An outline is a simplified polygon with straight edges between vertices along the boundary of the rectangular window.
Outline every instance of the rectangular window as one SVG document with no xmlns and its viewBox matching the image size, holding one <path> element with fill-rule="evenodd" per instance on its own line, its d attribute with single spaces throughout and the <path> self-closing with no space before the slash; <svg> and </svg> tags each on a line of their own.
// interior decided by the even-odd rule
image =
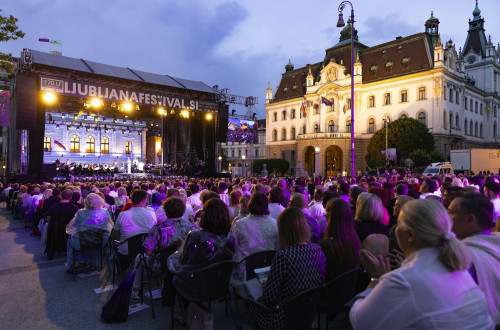
<svg viewBox="0 0 500 330">
<path fill-rule="evenodd" d="M 255 157 L 259 157 L 259 149 L 255 149 Z"/>
<path fill-rule="evenodd" d="M 285 151 L 282 151 L 281 154 L 281 159 L 285 159 Z"/>
<path fill-rule="evenodd" d="M 240 149 L 238 151 L 238 157 L 241 158 L 242 153 Z"/>
<path fill-rule="evenodd" d="M 375 96 L 369 96 L 368 105 L 368 107 L 375 107 Z"/>
<path fill-rule="evenodd" d="M 295 109 L 292 109 L 291 112 L 290 118 L 293 119 L 295 118 Z"/>
<path fill-rule="evenodd" d="M 455 100 L 456 104 L 460 104 L 459 99 L 459 91 L 456 91 Z"/>
<path fill-rule="evenodd" d="M 44 140 L 44 152 L 50 152 L 51 150 L 51 138 L 49 137 L 45 137 Z"/>
<path fill-rule="evenodd" d="M 235 150 L 233 150 L 235 149 L 231 150 L 231 157 L 233 157 L 234 159 L 235 155 Z"/>
<path fill-rule="evenodd" d="M 399 102 L 403 103 L 408 102 L 408 94 L 406 90 L 402 90 L 404 91 L 401 91 L 401 101 Z"/>
<path fill-rule="evenodd" d="M 418 91 L 419 99 L 420 100 L 425 100 L 426 98 L 426 88 L 424 87 L 420 87 Z"/>
<path fill-rule="evenodd" d="M 314 114 L 319 114 L 320 110 L 320 109 L 318 105 L 315 105 L 314 108 Z"/>
<path fill-rule="evenodd" d="M 454 94 L 452 89 L 450 87 L 449 94 L 449 101 L 452 102 L 453 102 L 453 96 Z"/>
<path fill-rule="evenodd" d="M 469 98 L 465 97 L 464 106 L 465 110 L 468 110 L 468 99 Z"/>
<path fill-rule="evenodd" d="M 277 112 L 274 112 L 273 115 L 273 121 L 277 121 Z"/>
<path fill-rule="evenodd" d="M 384 96 L 384 104 L 386 105 L 390 105 L 391 103 L 391 94 L 389 93 L 385 93 Z"/>
<path fill-rule="evenodd" d="M 126 153 L 127 154 L 131 154 L 132 146 L 132 142 L 130 141 L 126 141 L 125 149 Z"/>
<path fill-rule="evenodd" d="M 286 111 L 283 111 L 282 114 L 282 120 L 286 120 Z"/>
<path fill-rule="evenodd" d="M 347 110 L 350 110 L 351 108 L 351 100 L 349 97 L 346 102 L 347 103 L 346 106 Z"/>
<path fill-rule="evenodd" d="M 291 153 L 291 160 L 294 161 L 295 159 L 295 150 L 292 150 Z"/>
</svg>

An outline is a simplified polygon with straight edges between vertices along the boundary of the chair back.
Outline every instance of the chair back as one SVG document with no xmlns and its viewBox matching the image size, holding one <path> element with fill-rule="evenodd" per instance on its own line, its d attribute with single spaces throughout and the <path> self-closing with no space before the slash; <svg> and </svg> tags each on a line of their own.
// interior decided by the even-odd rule
<svg viewBox="0 0 500 330">
<path fill-rule="evenodd" d="M 320 285 L 306 290 L 289 299 L 281 305 L 281 308 L 284 312 L 284 329 L 289 329 L 294 330 L 312 329 L 312 326 L 316 310 L 317 303 L 322 289 L 323 289 L 324 285 Z"/>
<path fill-rule="evenodd" d="M 78 232 L 80 243 L 81 250 L 82 249 L 93 249 L 102 247 L 104 242 L 103 241 L 106 230 L 105 230 L 98 228 L 90 228 L 83 231 Z"/>
<path fill-rule="evenodd" d="M 249 280 L 256 277 L 256 275 L 254 271 L 255 269 L 270 266 L 275 255 L 278 252 L 274 250 L 266 250 L 268 251 L 263 251 L 252 254 L 243 259 L 246 263 L 246 279 Z"/>
<path fill-rule="evenodd" d="M 148 233 L 142 233 L 144 234 L 139 234 L 131 237 L 126 240 L 128 243 L 128 254 L 129 258 L 135 259 L 136 255 L 140 253 L 144 252 L 143 241 L 144 243 L 144 241 L 148 235 Z"/>
<path fill-rule="evenodd" d="M 341 274 L 327 282 L 325 286 L 325 300 L 320 300 L 320 311 L 325 312 L 329 318 L 332 318 L 339 313 L 345 310 L 345 304 L 356 295 L 356 285 L 361 268 L 358 266 Z"/>
<path fill-rule="evenodd" d="M 378 256 L 378 255 L 387 256 L 389 252 L 389 240 L 387 236 L 383 234 L 371 234 L 365 238 L 362 243 L 362 247 L 367 250 L 371 252 L 373 255 Z"/>
<path fill-rule="evenodd" d="M 229 291 L 229 285 L 235 261 L 222 261 L 210 265 L 204 268 L 194 271 L 175 274 L 180 276 L 189 283 L 192 292 L 196 292 L 196 298 L 182 292 L 182 288 L 176 286 L 176 288 L 182 296 L 191 301 L 201 302 L 208 302 L 214 300 L 225 300 Z"/>
</svg>

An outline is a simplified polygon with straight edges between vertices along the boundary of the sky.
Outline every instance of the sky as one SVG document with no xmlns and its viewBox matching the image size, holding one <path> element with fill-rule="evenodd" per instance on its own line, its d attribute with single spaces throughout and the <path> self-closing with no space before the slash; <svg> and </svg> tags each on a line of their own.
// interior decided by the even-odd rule
<svg viewBox="0 0 500 330">
<path fill-rule="evenodd" d="M 107 0 L 0 0 L 0 7 L 2 16 L 13 15 L 19 19 L 18 26 L 26 34 L 24 38 L 0 44 L 0 51 L 19 57 L 23 47 L 46 52 L 57 50 L 66 56 L 203 82 L 210 86 L 217 85 L 221 88 L 229 88 L 229 93 L 244 96 L 255 96 L 260 99 L 256 107 L 260 118 L 265 118 L 265 92 L 269 83 L 275 92 L 289 58 L 296 68 L 323 61 L 325 50 L 338 42 L 341 28 L 336 27 L 340 1 L 310 0 L 306 1 L 290 0 Z M 440 22 L 439 29 L 443 43 L 451 38 L 457 47 L 463 47 L 467 35 L 468 21 L 475 7 L 475 0 L 352 0 L 355 16 L 355 27 L 358 31 L 359 41 L 368 46 L 372 46 L 393 40 L 398 36 L 406 36 L 424 31 L 424 25 L 432 10 Z M 500 42 L 500 20 L 494 18 L 500 10 L 500 0 L 479 0 L 481 15 L 485 20 L 486 36 L 490 35 L 495 46 Z M 62 46 L 39 42 L 39 37 L 62 41 Z M 348 5 L 344 11 L 344 19 L 351 13 Z M 235 106 L 242 115 L 246 108 Z"/>
</svg>

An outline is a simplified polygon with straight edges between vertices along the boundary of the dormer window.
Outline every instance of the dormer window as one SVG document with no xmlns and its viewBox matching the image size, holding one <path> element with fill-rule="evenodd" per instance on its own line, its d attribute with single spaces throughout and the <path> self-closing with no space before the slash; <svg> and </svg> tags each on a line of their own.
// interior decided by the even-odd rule
<svg viewBox="0 0 500 330">
<path fill-rule="evenodd" d="M 299 87 L 297 86 L 299 85 L 295 84 L 294 83 L 293 90 L 295 90 Z"/>
<path fill-rule="evenodd" d="M 386 64 L 386 72 L 391 73 L 392 73 L 393 63 L 392 61 L 388 61 Z"/>
<path fill-rule="evenodd" d="M 288 91 L 288 89 L 287 84 L 283 90 L 286 94 Z"/>
<path fill-rule="evenodd" d="M 402 61 L 402 67 L 403 69 L 407 69 L 409 68 L 410 58 L 406 57 L 408 58 L 404 58 Z"/>
<path fill-rule="evenodd" d="M 377 73 L 378 66 L 374 65 L 373 65 L 370 70 L 372 76 L 375 76 Z"/>
</svg>

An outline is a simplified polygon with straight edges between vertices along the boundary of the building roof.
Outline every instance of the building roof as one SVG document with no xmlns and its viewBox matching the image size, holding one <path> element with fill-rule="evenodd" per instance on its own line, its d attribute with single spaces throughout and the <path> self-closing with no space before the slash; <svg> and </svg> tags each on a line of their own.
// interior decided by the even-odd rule
<svg viewBox="0 0 500 330">
<path fill-rule="evenodd" d="M 215 94 L 219 94 L 219 92 L 211 87 L 200 81 L 195 81 L 174 77 L 167 75 L 163 75 L 145 72 L 138 70 L 99 63 L 87 60 L 51 54 L 35 50 L 31 50 L 33 63 L 48 66 L 82 72 L 123 79 L 172 87 L 182 89 L 186 89 Z"/>
</svg>

